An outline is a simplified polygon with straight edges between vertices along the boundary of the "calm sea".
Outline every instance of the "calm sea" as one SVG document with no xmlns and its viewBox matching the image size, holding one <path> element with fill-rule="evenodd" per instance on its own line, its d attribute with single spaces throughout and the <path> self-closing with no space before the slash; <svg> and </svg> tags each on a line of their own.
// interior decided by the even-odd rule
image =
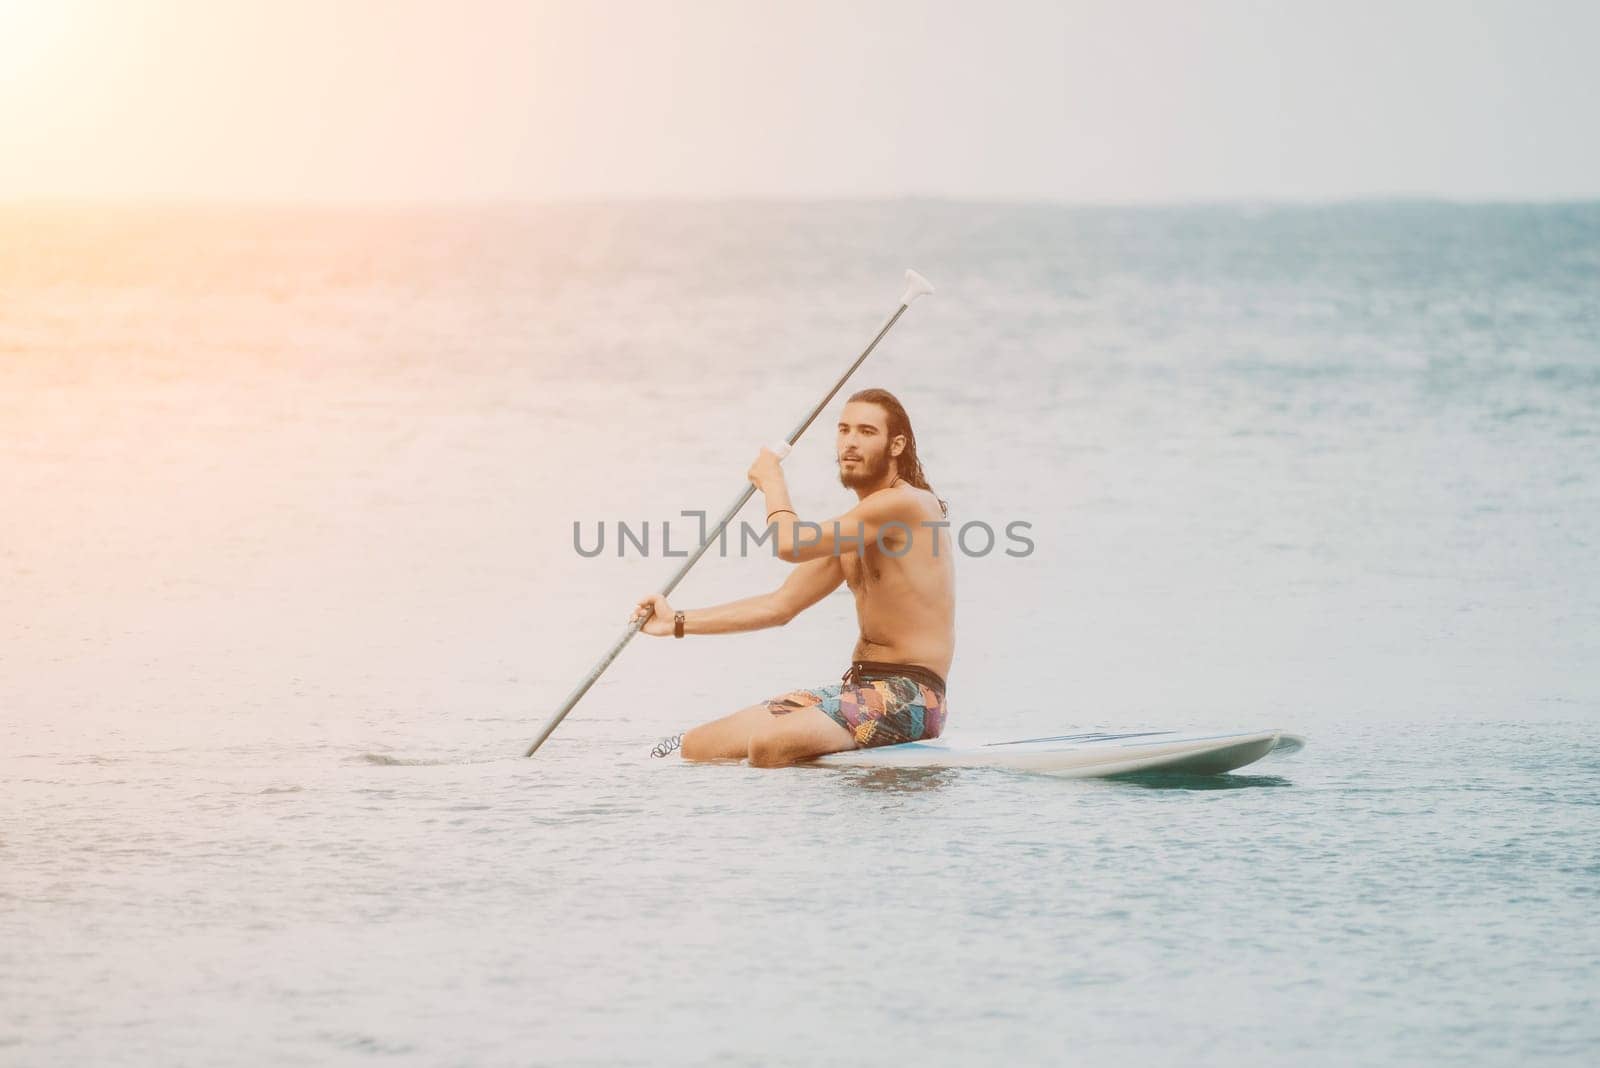
<svg viewBox="0 0 1600 1068">
<path fill-rule="evenodd" d="M 914 202 L 877 204 L 609 205 L 482 210 L 4 207 L 0 229 L 0 1064 L 568 1064 L 661 1063 L 1590 1064 L 1600 1053 L 1600 205 L 1472 206 L 1420 203 L 1123 210 Z M 993 772 L 879 773 L 700 767 L 646 757 L 656 737 L 844 670 L 856 632 L 843 592 L 779 631 L 685 642 L 637 639 L 533 761 L 519 756 L 540 722 L 620 633 L 630 605 L 677 566 L 659 555 L 659 523 L 730 502 L 757 447 L 786 433 L 891 312 L 907 265 L 935 282 L 853 382 L 892 388 L 911 411 L 930 478 L 958 523 L 1031 523 L 1032 554 L 962 557 L 951 728 L 1003 735 L 1090 728 L 1279 726 L 1306 736 L 1307 749 L 1218 780 L 1079 782 Z M 691 608 L 775 587 L 780 561 L 709 556 L 673 598 Z M 786 465 L 802 511 L 842 511 L 827 430 L 805 438 Z M 657 527 L 654 556 L 575 553 L 572 531 L 625 521 Z"/>
</svg>

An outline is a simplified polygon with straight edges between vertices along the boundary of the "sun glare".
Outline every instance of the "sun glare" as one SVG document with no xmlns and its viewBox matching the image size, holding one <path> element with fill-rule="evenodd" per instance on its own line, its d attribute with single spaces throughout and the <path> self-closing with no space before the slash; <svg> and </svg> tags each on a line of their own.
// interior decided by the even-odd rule
<svg viewBox="0 0 1600 1068">
<path fill-rule="evenodd" d="M 52 56 L 59 54 L 71 20 L 72 12 L 69 4 L 55 0 L 0 0 L 0 87 L 15 85 L 26 75 L 49 62 Z"/>
</svg>

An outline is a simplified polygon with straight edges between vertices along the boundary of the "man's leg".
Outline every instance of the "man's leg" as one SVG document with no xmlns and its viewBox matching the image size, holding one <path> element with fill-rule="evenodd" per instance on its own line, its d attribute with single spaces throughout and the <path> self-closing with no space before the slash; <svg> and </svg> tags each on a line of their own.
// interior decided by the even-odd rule
<svg viewBox="0 0 1600 1068">
<path fill-rule="evenodd" d="M 759 722 L 748 741 L 748 761 L 755 767 L 778 767 L 810 759 L 814 757 L 856 748 L 853 734 L 815 705 L 777 716 L 768 714 L 765 722 Z"/>
<path fill-rule="evenodd" d="M 681 755 L 684 759 L 700 761 L 744 759 L 748 755 L 752 736 L 766 721 L 781 718 L 772 716 L 764 702 L 746 708 L 719 719 L 692 729 L 685 733 L 682 740 Z"/>
</svg>

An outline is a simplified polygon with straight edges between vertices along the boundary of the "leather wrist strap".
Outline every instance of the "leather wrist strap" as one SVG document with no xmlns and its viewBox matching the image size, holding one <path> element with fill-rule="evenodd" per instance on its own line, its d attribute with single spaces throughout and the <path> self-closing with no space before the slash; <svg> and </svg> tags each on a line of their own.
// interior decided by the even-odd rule
<svg viewBox="0 0 1600 1068">
<path fill-rule="evenodd" d="M 680 639 L 684 637 L 685 615 L 685 611 L 676 611 L 674 617 L 674 637 Z"/>
</svg>

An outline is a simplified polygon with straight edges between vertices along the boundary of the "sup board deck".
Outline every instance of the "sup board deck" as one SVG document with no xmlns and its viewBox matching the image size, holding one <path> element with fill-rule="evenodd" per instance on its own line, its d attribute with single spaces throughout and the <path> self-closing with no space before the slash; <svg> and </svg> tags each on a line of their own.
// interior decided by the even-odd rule
<svg viewBox="0 0 1600 1068">
<path fill-rule="evenodd" d="M 815 764 L 832 767 L 879 768 L 998 768 L 1075 778 L 1104 777 L 1151 771 L 1206 775 L 1221 774 L 1244 767 L 1270 754 L 1288 754 L 1303 748 L 1303 738 L 1275 729 L 1224 732 L 1184 732 L 1165 730 L 1126 732 L 1089 732 L 1032 738 L 987 740 L 954 734 L 933 740 L 830 754 L 816 759 Z"/>
</svg>

